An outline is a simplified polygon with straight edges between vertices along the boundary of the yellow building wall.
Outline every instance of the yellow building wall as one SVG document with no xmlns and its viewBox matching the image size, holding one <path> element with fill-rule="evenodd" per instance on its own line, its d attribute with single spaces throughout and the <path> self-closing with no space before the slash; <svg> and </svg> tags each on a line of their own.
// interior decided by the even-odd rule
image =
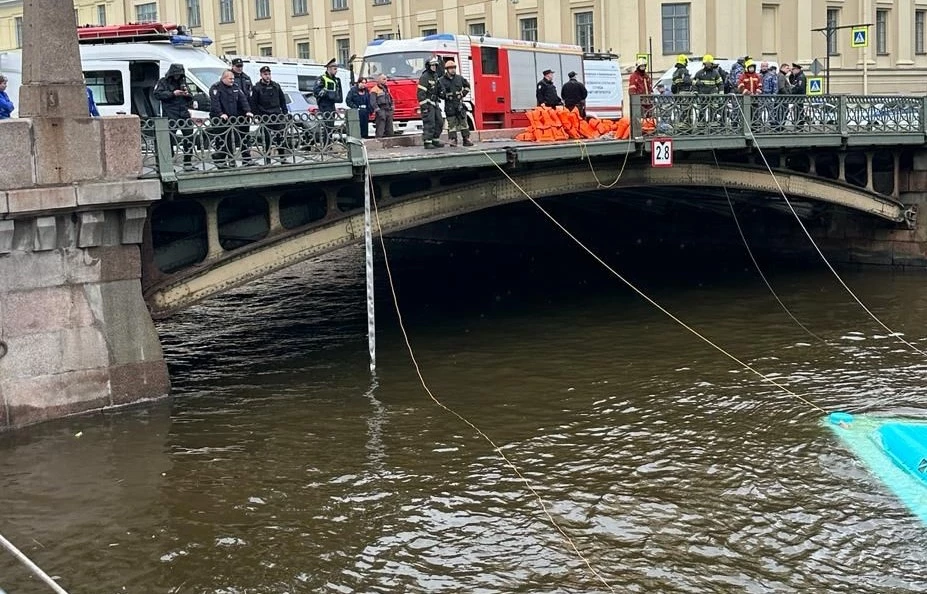
<svg viewBox="0 0 927 594">
<path fill-rule="evenodd" d="M 629 67 L 637 53 L 647 53 L 653 47 L 653 70 L 660 74 L 674 64 L 676 52 L 662 53 L 662 7 L 666 4 L 687 4 L 689 11 L 689 54 L 732 58 L 749 53 L 754 58 L 808 64 L 815 58 L 825 62 L 826 42 L 824 35 L 811 29 L 825 26 L 827 9 L 839 9 L 838 24 L 875 23 L 877 11 L 886 11 L 886 52 L 876 53 L 874 26 L 870 31 L 871 46 L 865 50 L 850 48 L 850 31 L 837 32 L 837 53 L 831 57 L 832 92 L 861 92 L 864 55 L 870 71 L 869 92 L 927 92 L 927 52 L 916 52 L 915 25 L 920 10 L 927 20 L 927 0 L 645 0 L 395 0 L 375 5 L 373 0 L 346 0 L 347 9 L 334 9 L 334 0 L 307 0 L 308 15 L 293 15 L 293 0 L 270 0 L 270 18 L 256 19 L 256 0 L 232 0 L 234 22 L 220 23 L 219 0 L 199 0 L 201 25 L 192 32 L 213 38 L 212 52 L 218 54 L 260 55 L 262 49 L 277 57 L 297 57 L 297 43 L 309 42 L 311 58 L 321 63 L 336 56 L 336 40 L 349 40 L 349 55 L 361 56 L 368 42 L 381 34 L 409 37 L 419 36 L 424 31 L 467 33 L 471 24 L 482 23 L 488 35 L 519 38 L 521 18 L 537 18 L 538 41 L 576 43 L 576 13 L 592 12 L 594 48 L 620 53 L 622 63 Z M 105 6 L 109 25 L 136 20 L 136 7 L 152 0 L 75 0 L 79 23 L 97 23 L 97 6 Z M 0 50 L 15 48 L 15 17 L 22 14 L 22 0 L 0 0 Z M 187 25 L 187 0 L 155 0 L 159 20 Z"/>
</svg>

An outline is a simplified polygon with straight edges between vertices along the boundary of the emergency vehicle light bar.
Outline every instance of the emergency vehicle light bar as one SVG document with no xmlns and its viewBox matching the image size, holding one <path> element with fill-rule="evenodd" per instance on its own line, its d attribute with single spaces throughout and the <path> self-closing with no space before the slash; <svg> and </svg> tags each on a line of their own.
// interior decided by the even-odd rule
<svg viewBox="0 0 927 594">
<path fill-rule="evenodd" d="M 77 31 L 79 43 L 84 44 L 129 43 L 137 42 L 168 41 L 174 45 L 189 45 L 197 47 L 203 47 L 211 44 L 212 40 L 207 37 L 196 37 L 188 35 L 185 27 L 170 23 L 153 23 L 132 23 L 121 25 L 112 25 L 98 26 L 90 25 L 78 27 Z"/>
</svg>

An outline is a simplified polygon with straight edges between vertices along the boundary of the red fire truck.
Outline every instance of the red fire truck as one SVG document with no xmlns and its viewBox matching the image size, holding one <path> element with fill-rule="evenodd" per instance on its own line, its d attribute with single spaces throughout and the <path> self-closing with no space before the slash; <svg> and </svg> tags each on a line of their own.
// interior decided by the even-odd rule
<svg viewBox="0 0 927 594">
<path fill-rule="evenodd" d="M 397 134 L 421 132 L 420 109 L 416 98 L 417 82 L 430 58 L 437 56 L 441 65 L 451 58 L 458 64 L 458 73 L 469 81 L 471 86 L 470 109 L 471 128 L 479 130 L 522 127 L 528 124 L 526 111 L 536 106 L 536 84 L 546 69 L 554 70 L 556 85 L 561 86 L 570 71 L 575 71 L 579 80 L 584 80 L 584 54 L 580 46 L 494 38 L 487 36 L 478 37 L 443 33 L 405 40 L 374 39 L 367 47 L 360 70 L 361 75 L 374 82 L 380 74 L 386 74 L 395 105 L 394 121 Z M 614 118 L 620 116 L 622 92 L 620 70 L 616 62 L 613 69 L 595 68 L 598 77 L 603 71 L 614 83 L 600 81 L 598 86 L 608 91 L 587 100 L 587 111 L 595 112 L 597 107 Z M 602 100 L 606 103 L 598 107 L 594 102 Z"/>
</svg>

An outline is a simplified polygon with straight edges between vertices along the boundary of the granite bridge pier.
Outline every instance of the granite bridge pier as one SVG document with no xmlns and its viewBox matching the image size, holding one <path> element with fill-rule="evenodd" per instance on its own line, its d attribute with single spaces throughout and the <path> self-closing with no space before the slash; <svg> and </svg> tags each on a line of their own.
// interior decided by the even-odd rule
<svg viewBox="0 0 927 594">
<path fill-rule="evenodd" d="M 139 120 L 136 116 L 88 118 L 71 8 L 57 2 L 26 2 L 21 119 L 0 121 L 0 135 L 7 149 L 0 155 L 0 431 L 58 417 L 160 398 L 170 394 L 168 374 L 152 320 L 294 264 L 363 241 L 364 179 L 369 166 L 384 233 L 394 233 L 531 198 L 556 198 L 581 203 L 593 197 L 635 202 L 634 189 L 666 189 L 660 210 L 701 209 L 731 216 L 722 192 L 738 207 L 762 212 L 762 239 L 772 251 L 805 241 L 794 221 L 793 207 L 832 262 L 927 268 L 927 231 L 917 212 L 927 199 L 927 102 L 923 97 L 872 96 L 774 97 L 764 100 L 736 97 L 655 97 L 631 101 L 631 138 L 543 143 L 516 142 L 510 129 L 476 133 L 476 147 L 423 151 L 414 137 L 361 141 L 354 111 L 344 121 L 326 122 L 304 113 L 278 121 L 242 121 L 235 127 L 200 121 Z M 672 139 L 673 167 L 652 167 L 653 139 Z M 235 147 L 230 159 L 214 152 L 219 145 Z"/>
</svg>

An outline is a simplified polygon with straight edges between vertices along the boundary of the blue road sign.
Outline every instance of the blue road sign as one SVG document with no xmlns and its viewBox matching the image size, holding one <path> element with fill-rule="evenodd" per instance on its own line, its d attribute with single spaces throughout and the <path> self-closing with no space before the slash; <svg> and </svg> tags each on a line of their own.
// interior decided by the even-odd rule
<svg viewBox="0 0 927 594">
<path fill-rule="evenodd" d="M 868 27 L 855 27 L 851 29 L 851 47 L 857 48 L 868 47 L 869 44 L 868 39 Z"/>
<path fill-rule="evenodd" d="M 808 81 L 807 90 L 807 95 L 823 95 L 823 77 L 809 77 L 807 83 Z"/>
</svg>

